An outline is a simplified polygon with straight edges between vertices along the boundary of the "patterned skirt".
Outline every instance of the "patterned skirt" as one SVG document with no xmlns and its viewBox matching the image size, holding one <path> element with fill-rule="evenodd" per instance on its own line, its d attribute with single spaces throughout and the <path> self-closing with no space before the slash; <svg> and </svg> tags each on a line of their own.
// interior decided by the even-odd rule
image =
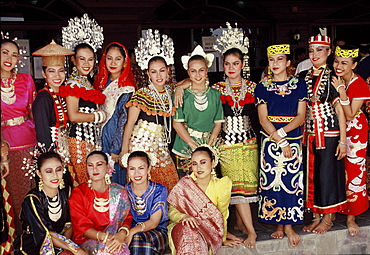
<svg viewBox="0 0 370 255">
<path fill-rule="evenodd" d="M 77 139 L 73 137 L 69 137 L 69 142 L 70 156 L 71 156 L 70 160 L 73 167 L 69 167 L 69 170 L 72 170 L 71 174 L 72 176 L 74 185 L 76 186 L 83 183 L 87 182 L 89 178 L 87 172 L 86 159 L 88 151 L 92 150 L 87 148 L 92 146 L 88 146 L 87 142 L 82 140 L 78 141 L 77 140 Z M 79 143 L 78 147 L 77 143 Z"/>
<path fill-rule="evenodd" d="M 130 244 L 130 253 L 133 254 L 147 255 L 162 254 L 165 252 L 168 244 L 167 230 L 157 228 L 144 232 L 140 232 L 134 235 L 132 240 Z"/>
</svg>

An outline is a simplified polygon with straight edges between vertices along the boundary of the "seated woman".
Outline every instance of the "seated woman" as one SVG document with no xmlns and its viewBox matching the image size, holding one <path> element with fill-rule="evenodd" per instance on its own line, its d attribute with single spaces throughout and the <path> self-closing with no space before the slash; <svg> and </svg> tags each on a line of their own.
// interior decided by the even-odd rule
<svg viewBox="0 0 370 255">
<path fill-rule="evenodd" d="M 132 227 L 129 234 L 126 239 L 126 243 L 130 245 L 130 250 L 131 254 L 149 255 L 154 254 L 164 254 L 168 241 L 167 232 L 168 208 L 166 200 L 168 192 L 165 186 L 155 182 L 150 181 L 151 177 L 150 173 L 152 166 L 156 164 L 156 159 L 153 154 L 148 154 L 143 151 L 135 151 L 130 154 L 125 154 L 122 164 L 127 168 L 129 182 L 125 186 L 128 193 L 131 204 L 131 211 L 133 218 Z"/>
<path fill-rule="evenodd" d="M 78 244 L 89 254 L 130 254 L 128 246 L 123 242 L 129 233 L 129 226 L 131 225 L 132 217 L 130 213 L 130 204 L 127 193 L 123 186 L 110 182 L 110 176 L 113 169 L 114 161 L 108 163 L 108 159 L 107 155 L 99 151 L 93 151 L 87 157 L 87 169 L 89 181 L 80 185 L 73 190 L 69 201 L 73 230 L 73 240 Z"/>
<path fill-rule="evenodd" d="M 70 190 L 64 187 L 63 175 L 64 169 L 61 158 L 56 152 L 47 152 L 40 155 L 37 160 L 36 181 L 37 187 L 28 192 L 22 204 L 22 209 L 20 217 L 22 224 L 23 233 L 17 237 L 14 243 L 14 254 L 51 254 L 51 250 L 55 254 L 71 254 L 70 252 L 81 255 L 86 254 L 79 246 L 70 240 L 72 233 L 68 203 L 68 198 Z"/>
<path fill-rule="evenodd" d="M 229 215 L 228 207 L 230 202 L 232 181 L 227 176 L 220 179 L 216 178 L 216 174 L 214 168 L 218 160 L 214 158 L 213 154 L 209 146 L 201 146 L 194 150 L 191 156 L 191 166 L 193 173 L 189 176 L 182 178 L 170 193 L 167 200 L 170 204 L 169 213 L 169 217 L 172 223 L 168 226 L 169 234 L 169 244 L 173 255 L 186 254 L 216 254 L 223 244 L 232 247 L 239 244 L 239 241 L 227 240 L 227 219 Z"/>
</svg>

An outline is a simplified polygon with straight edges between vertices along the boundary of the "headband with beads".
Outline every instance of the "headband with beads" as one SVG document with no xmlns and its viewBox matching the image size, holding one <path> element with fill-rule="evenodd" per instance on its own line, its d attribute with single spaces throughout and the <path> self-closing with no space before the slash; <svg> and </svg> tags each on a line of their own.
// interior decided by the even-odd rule
<svg viewBox="0 0 370 255">
<path fill-rule="evenodd" d="M 283 54 L 290 54 L 290 45 L 288 44 L 280 44 L 276 45 L 272 45 L 267 48 L 267 53 L 268 57 L 272 55 Z"/>
<path fill-rule="evenodd" d="M 359 55 L 359 50 L 358 48 L 354 49 L 343 49 L 338 46 L 337 46 L 335 51 L 335 55 L 339 57 L 346 58 L 357 58 Z"/>
</svg>

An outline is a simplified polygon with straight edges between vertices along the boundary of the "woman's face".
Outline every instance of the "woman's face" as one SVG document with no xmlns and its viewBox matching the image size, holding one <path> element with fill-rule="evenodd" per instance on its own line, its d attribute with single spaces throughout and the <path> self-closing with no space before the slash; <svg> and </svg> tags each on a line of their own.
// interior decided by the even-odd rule
<svg viewBox="0 0 370 255">
<path fill-rule="evenodd" d="M 150 168 L 145 158 L 141 157 L 134 157 L 129 159 L 127 171 L 128 171 L 128 175 L 133 184 L 141 184 L 147 182 L 148 178 L 148 174 L 150 173 Z"/>
<path fill-rule="evenodd" d="M 65 79 L 66 75 L 64 66 L 47 66 L 45 70 L 46 71 L 42 71 L 42 74 L 46 81 L 52 88 L 57 89 L 62 85 Z"/>
<path fill-rule="evenodd" d="M 57 158 L 50 158 L 45 160 L 39 170 L 36 171 L 37 175 L 41 178 L 42 178 L 44 185 L 44 189 L 57 189 L 63 177 L 63 167 L 61 161 Z"/>
<path fill-rule="evenodd" d="M 208 69 L 206 65 L 205 61 L 201 60 L 193 60 L 188 63 L 188 74 L 193 84 L 196 84 L 201 85 L 205 84 L 207 77 Z"/>
<path fill-rule="evenodd" d="M 330 48 L 328 48 L 323 46 L 320 46 L 316 47 L 309 47 L 309 57 L 312 63 L 315 67 L 319 67 L 326 64 L 327 59 L 331 52 Z"/>
<path fill-rule="evenodd" d="M 96 181 L 100 181 L 104 179 L 108 171 L 108 165 L 106 161 L 105 160 L 104 156 L 98 154 L 94 154 L 87 158 L 87 168 L 88 174 L 90 178 L 93 182 Z"/>
<path fill-rule="evenodd" d="M 8 43 L 3 43 L 1 46 L 1 69 L 5 71 L 10 72 L 16 66 L 18 59 L 18 50 L 16 46 L 14 44 L 7 42 Z"/>
<path fill-rule="evenodd" d="M 334 61 L 333 65 L 336 75 L 339 77 L 347 76 L 352 74 L 353 68 L 354 70 L 357 65 L 357 62 L 353 62 L 353 59 L 351 58 L 344 58 L 337 56 L 336 55 Z"/>
<path fill-rule="evenodd" d="M 159 60 L 155 61 L 152 61 L 149 65 L 147 73 L 150 79 L 155 86 L 164 86 L 164 84 L 165 84 L 169 74 L 168 69 L 166 65 L 163 61 Z"/>
<path fill-rule="evenodd" d="M 202 151 L 198 151 L 194 153 L 193 152 L 191 159 L 191 166 L 192 170 L 197 178 L 198 179 L 203 179 L 210 178 L 212 169 L 212 165 L 213 161 L 212 160 L 209 156 L 207 152 Z"/>
<path fill-rule="evenodd" d="M 278 54 L 274 55 L 270 55 L 268 59 L 269 63 L 269 66 L 273 74 L 276 75 L 283 74 L 281 73 L 286 72 L 286 68 L 290 65 L 290 60 L 287 60 L 287 56 L 284 54 Z"/>
<path fill-rule="evenodd" d="M 244 63 L 237 55 L 233 54 L 230 54 L 226 56 L 224 60 L 224 71 L 226 75 L 230 79 L 232 80 L 241 79 L 241 71 L 244 65 Z"/>
<path fill-rule="evenodd" d="M 73 58 L 72 56 L 72 60 L 77 69 L 79 73 L 80 74 L 85 76 L 88 75 L 93 68 L 94 67 L 95 59 L 94 52 L 90 50 L 92 49 L 86 48 L 80 48 L 76 53 L 76 54 Z"/>
<path fill-rule="evenodd" d="M 117 47 L 113 47 L 111 48 L 110 48 L 106 55 L 105 59 L 105 63 L 108 70 L 110 74 L 116 74 L 120 75 L 122 72 L 124 68 L 125 58 L 121 53 L 121 52 Z"/>
</svg>

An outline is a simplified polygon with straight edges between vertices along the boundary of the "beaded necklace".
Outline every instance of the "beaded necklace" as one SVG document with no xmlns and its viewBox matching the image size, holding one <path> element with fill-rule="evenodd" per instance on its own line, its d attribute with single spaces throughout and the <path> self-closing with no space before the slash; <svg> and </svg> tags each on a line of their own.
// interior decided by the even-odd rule
<svg viewBox="0 0 370 255">
<path fill-rule="evenodd" d="M 4 86 L 1 86 L 1 100 L 5 103 L 9 105 L 13 104 L 16 100 L 15 88 L 14 84 L 16 80 L 17 76 L 17 72 L 13 72 L 13 74 L 11 78 L 10 77 L 10 82 L 8 83 L 9 78 L 3 78 L 2 80 L 2 84 L 3 82 Z"/>
<path fill-rule="evenodd" d="M 54 109 L 56 117 L 56 122 L 55 127 L 59 128 L 63 128 L 67 126 L 68 117 L 67 116 L 67 112 L 66 103 L 63 97 L 60 96 L 59 93 L 55 93 L 51 87 L 47 84 L 46 84 L 44 90 L 48 92 L 50 94 L 54 101 Z"/>
</svg>

